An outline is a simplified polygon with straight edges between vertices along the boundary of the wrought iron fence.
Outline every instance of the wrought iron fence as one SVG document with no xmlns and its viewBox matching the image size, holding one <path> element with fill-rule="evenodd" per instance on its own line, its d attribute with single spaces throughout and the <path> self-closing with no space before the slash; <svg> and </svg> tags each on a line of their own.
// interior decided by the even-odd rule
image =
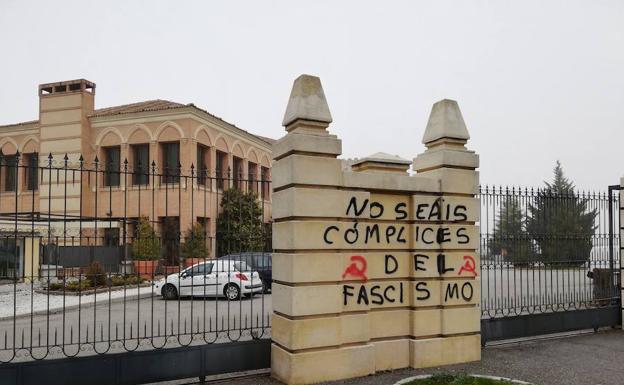
<svg viewBox="0 0 624 385">
<path fill-rule="evenodd" d="M 59 160 L 50 156 L 44 160 L 19 154 L 0 157 L 0 363 L 144 350 L 265 338 L 270 336 L 271 284 L 271 190 L 268 170 L 252 164 L 234 171 L 221 162 L 218 170 L 188 168 L 138 164 L 134 168 L 127 162 L 88 162 L 81 157 L 73 160 L 66 155 Z"/>
<path fill-rule="evenodd" d="M 482 186 L 479 193 L 481 205 L 481 295 L 482 317 L 486 319 L 604 307 L 618 305 L 620 298 L 619 195 L 605 192 L 580 192 L 570 189 L 559 191 L 554 187 L 530 188 Z M 609 232 L 611 221 L 613 232 Z"/>
</svg>

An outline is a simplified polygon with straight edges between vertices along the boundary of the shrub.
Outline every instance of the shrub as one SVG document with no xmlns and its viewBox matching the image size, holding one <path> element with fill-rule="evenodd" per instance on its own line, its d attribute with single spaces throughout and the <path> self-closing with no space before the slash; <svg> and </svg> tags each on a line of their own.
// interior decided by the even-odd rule
<svg viewBox="0 0 624 385">
<path fill-rule="evenodd" d="M 123 286 L 126 282 L 125 278 L 122 276 L 112 276 L 110 282 L 111 282 L 111 286 Z"/>
<path fill-rule="evenodd" d="M 261 251 L 265 250 L 267 237 L 265 232 L 266 226 L 263 224 L 262 209 L 259 204 L 257 195 L 253 191 L 245 192 L 235 188 L 224 191 L 221 201 L 221 213 L 217 219 L 217 256 L 221 256 L 233 253 L 246 252 Z"/>
<path fill-rule="evenodd" d="M 50 283 L 48 287 L 49 290 L 53 291 L 62 290 L 63 286 L 61 283 Z"/>
<path fill-rule="evenodd" d="M 206 233 L 204 227 L 201 223 L 197 223 L 187 230 L 185 236 L 185 241 L 182 246 L 182 255 L 186 258 L 203 258 L 207 257 L 208 253 L 206 245 Z"/>
<path fill-rule="evenodd" d="M 93 286 L 105 286 L 107 277 L 105 272 L 102 266 L 98 261 L 93 261 L 89 266 L 87 271 L 85 275 L 87 279 L 95 285 Z"/>
<path fill-rule="evenodd" d="M 139 276 L 133 275 L 125 277 L 125 284 L 130 285 L 136 285 L 144 282 L 146 280 Z"/>
<path fill-rule="evenodd" d="M 68 291 L 82 291 L 87 290 L 93 288 L 92 283 L 89 279 L 84 279 L 80 281 L 77 281 L 69 282 L 65 285 L 65 289 Z"/>
<path fill-rule="evenodd" d="M 140 217 L 138 225 L 136 237 L 132 244 L 132 258 L 135 260 L 157 260 L 160 258 L 161 250 L 160 240 L 158 238 L 148 218 L 146 217 Z"/>
<path fill-rule="evenodd" d="M 142 283 L 146 280 L 138 276 L 132 275 L 129 276 L 115 276 L 111 278 L 111 286 L 137 285 L 138 284 Z"/>
</svg>

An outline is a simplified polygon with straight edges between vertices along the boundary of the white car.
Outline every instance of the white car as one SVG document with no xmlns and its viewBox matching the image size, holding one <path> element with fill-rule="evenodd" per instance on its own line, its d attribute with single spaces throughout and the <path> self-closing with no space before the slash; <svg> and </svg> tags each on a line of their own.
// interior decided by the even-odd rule
<svg viewBox="0 0 624 385">
<path fill-rule="evenodd" d="M 243 295 L 249 296 L 263 291 L 263 284 L 257 272 L 251 270 L 244 261 L 220 260 L 208 260 L 194 265 L 178 273 L 169 275 L 162 279 L 153 283 L 156 292 L 160 293 L 166 301 L 180 297 L 196 296 L 201 297 L 218 297 L 223 296 L 230 300 L 238 300 Z"/>
</svg>

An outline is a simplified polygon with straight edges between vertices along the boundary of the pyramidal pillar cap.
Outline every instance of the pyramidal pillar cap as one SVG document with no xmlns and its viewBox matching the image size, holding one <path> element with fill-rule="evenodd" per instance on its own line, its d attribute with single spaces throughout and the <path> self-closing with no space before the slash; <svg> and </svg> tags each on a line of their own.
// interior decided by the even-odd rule
<svg viewBox="0 0 624 385">
<path fill-rule="evenodd" d="M 453 100 L 443 99 L 433 105 L 425 131 L 422 141 L 425 145 L 444 139 L 450 139 L 465 142 L 469 140 L 470 136 L 467 129 L 462 115 L 457 102 Z"/>
<path fill-rule="evenodd" d="M 378 152 L 361 159 L 356 160 L 351 166 L 351 170 L 358 172 L 364 171 L 371 172 L 389 172 L 401 174 L 406 174 L 412 162 L 397 155 L 393 155 L 382 152 Z"/>
<path fill-rule="evenodd" d="M 304 74 L 300 76 L 294 81 L 290 96 L 282 124 L 288 132 L 298 127 L 303 123 L 309 128 L 314 127 L 318 129 L 326 129 L 332 121 L 332 119 L 328 104 L 319 77 Z"/>
</svg>

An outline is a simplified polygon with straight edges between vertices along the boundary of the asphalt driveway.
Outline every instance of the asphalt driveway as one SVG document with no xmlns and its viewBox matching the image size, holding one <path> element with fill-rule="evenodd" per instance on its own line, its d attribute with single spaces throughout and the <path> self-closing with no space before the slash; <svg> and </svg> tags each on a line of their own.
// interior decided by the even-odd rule
<svg viewBox="0 0 624 385">
<path fill-rule="evenodd" d="M 408 369 L 389 372 L 367 377 L 330 383 L 336 385 L 390 385 L 401 379 L 418 374 L 429 373 L 442 373 L 457 372 L 492 375 L 513 378 L 543 385 L 624 385 L 624 330 L 607 330 L 596 333 L 586 334 L 490 346 L 484 349 L 481 362 L 424 370 L 414 370 Z M 221 381 L 220 384 L 237 385 L 276 385 L 280 383 L 272 379 L 267 375 Z M 179 381 L 170 384 L 191 384 L 192 382 Z"/>
</svg>

